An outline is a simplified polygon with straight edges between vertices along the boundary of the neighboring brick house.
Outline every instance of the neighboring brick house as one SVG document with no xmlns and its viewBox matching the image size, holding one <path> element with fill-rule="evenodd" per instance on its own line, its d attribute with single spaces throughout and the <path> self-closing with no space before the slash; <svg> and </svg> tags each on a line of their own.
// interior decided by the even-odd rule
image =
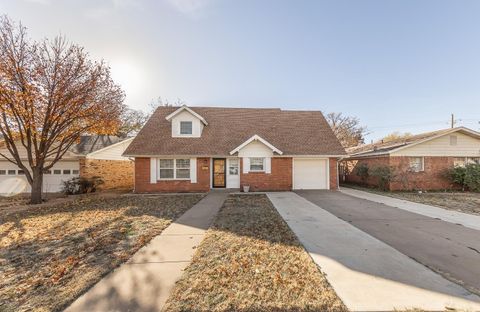
<svg viewBox="0 0 480 312">
<path fill-rule="evenodd" d="M 251 191 L 283 191 L 295 189 L 337 189 L 337 161 L 339 157 L 345 156 L 345 152 L 320 111 L 288 111 L 277 109 L 198 107 L 159 107 L 123 154 L 135 158 L 135 193 L 158 192 L 206 192 L 213 188 L 227 188 L 238 189 L 248 185 Z"/>
<path fill-rule="evenodd" d="M 463 166 L 468 163 L 480 163 L 480 133 L 464 127 L 460 127 L 421 134 L 402 139 L 359 146 L 348 150 L 349 156 L 341 161 L 341 181 L 359 184 L 365 183 L 370 186 L 378 186 L 378 179 L 369 175 L 365 182 L 357 173 L 357 168 L 362 165 L 366 165 L 370 169 L 379 166 L 388 166 L 394 170 L 395 176 L 393 180 L 387 187 L 391 190 L 440 190 L 456 188 L 444 175 L 446 170 L 455 166 Z"/>
<path fill-rule="evenodd" d="M 133 189 L 133 172 L 134 168 L 133 161 L 126 157 L 123 157 L 122 154 L 134 138 L 129 138 L 125 139 L 114 136 L 100 136 L 82 136 L 77 144 L 72 147 L 53 167 L 44 174 L 43 185 L 43 192 L 47 193 L 60 191 L 64 181 L 77 177 L 90 177 L 97 176 L 102 178 L 105 183 L 99 187 L 102 189 Z M 30 187 L 22 170 L 12 163 L 0 157 L 0 195 L 6 195 L 26 192 L 30 192 Z M 20 150 L 21 158 L 26 161 L 27 157 L 25 149 Z M 4 147 L 0 147 L 0 152 L 4 154 L 8 155 L 8 150 Z"/>
<path fill-rule="evenodd" d="M 84 156 L 79 158 L 80 172 L 81 177 L 89 178 L 97 176 L 101 178 L 104 182 L 99 188 L 103 190 L 122 189 L 133 190 L 134 163 L 131 159 L 121 156 L 134 138 L 121 138 L 114 136 L 86 136 L 81 139 L 80 143 L 76 145 L 73 151 Z"/>
</svg>

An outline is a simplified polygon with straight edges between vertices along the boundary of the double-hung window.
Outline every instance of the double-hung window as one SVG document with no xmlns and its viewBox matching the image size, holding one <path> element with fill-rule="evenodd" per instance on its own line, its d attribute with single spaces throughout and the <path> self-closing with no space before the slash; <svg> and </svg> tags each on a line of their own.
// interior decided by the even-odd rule
<svg viewBox="0 0 480 312">
<path fill-rule="evenodd" d="M 453 159 L 454 167 L 465 167 L 466 158 L 464 157 L 456 157 Z"/>
<path fill-rule="evenodd" d="M 193 128 L 192 121 L 181 121 L 180 124 L 180 134 L 183 135 L 191 135 L 193 132 Z"/>
<path fill-rule="evenodd" d="M 480 158 L 478 157 L 469 157 L 466 159 L 466 163 L 469 164 L 480 164 Z"/>
<path fill-rule="evenodd" d="M 190 177 L 190 159 L 176 159 L 176 167 L 175 178 L 178 179 L 189 179 Z"/>
<path fill-rule="evenodd" d="M 162 179 L 174 179 L 174 171 L 175 173 L 174 166 L 174 159 L 160 159 L 159 162 L 159 178 Z"/>
<path fill-rule="evenodd" d="M 190 159 L 159 159 L 159 180 L 185 179 L 190 179 Z"/>
<path fill-rule="evenodd" d="M 254 157 L 250 158 L 250 171 L 253 172 L 261 172 L 265 171 L 265 158 L 261 157 Z"/>
<path fill-rule="evenodd" d="M 453 159 L 454 165 L 454 167 L 465 167 L 466 165 L 473 164 L 480 164 L 480 157 L 456 157 Z"/>
<path fill-rule="evenodd" d="M 409 164 L 410 170 L 414 172 L 419 172 L 424 171 L 424 161 L 423 157 L 410 157 Z"/>
</svg>

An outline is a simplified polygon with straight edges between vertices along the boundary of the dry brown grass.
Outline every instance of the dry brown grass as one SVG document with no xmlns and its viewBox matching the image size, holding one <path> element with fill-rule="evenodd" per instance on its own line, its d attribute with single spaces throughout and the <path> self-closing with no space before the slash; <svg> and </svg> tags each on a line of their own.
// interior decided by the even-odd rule
<svg viewBox="0 0 480 312">
<path fill-rule="evenodd" d="M 174 289 L 163 311 L 346 311 L 345 307 L 317 267 L 265 195 L 230 195 L 218 215 L 214 224 L 199 247 L 191 263 Z"/>
<path fill-rule="evenodd" d="M 395 192 L 391 193 L 388 193 L 388 195 L 396 198 L 403 199 L 419 203 L 436 206 L 450 210 L 466 213 L 477 215 L 480 215 L 480 194 L 476 193 L 445 193 L 433 192 L 417 194 L 419 193 L 412 193 Z"/>
<path fill-rule="evenodd" d="M 5 210 L 0 211 L 0 311 L 57 311 L 63 308 L 114 268 L 126 260 L 136 251 L 197 202 L 203 195 L 127 196 L 103 196 L 82 197 L 72 202 L 50 205 L 32 206 L 28 209 L 12 213 Z"/>
<path fill-rule="evenodd" d="M 407 200 L 414 202 L 435 206 L 450 210 L 476 215 L 480 215 L 480 193 L 464 192 L 424 192 L 420 193 L 416 192 L 386 192 L 375 189 L 362 187 L 354 185 L 345 185 L 348 187 L 374 193 L 377 194 Z"/>
</svg>

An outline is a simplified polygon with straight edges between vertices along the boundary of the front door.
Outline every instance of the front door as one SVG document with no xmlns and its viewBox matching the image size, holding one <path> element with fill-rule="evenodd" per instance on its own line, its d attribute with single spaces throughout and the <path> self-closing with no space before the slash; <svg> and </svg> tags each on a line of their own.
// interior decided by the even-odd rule
<svg viewBox="0 0 480 312">
<path fill-rule="evenodd" d="M 226 186 L 226 159 L 213 159 L 213 181 L 212 186 L 215 188 L 225 188 Z"/>
</svg>

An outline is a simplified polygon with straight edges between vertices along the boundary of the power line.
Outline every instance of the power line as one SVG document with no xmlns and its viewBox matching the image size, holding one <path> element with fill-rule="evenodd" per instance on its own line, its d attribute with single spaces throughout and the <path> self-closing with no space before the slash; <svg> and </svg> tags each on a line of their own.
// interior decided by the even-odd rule
<svg viewBox="0 0 480 312">
<path fill-rule="evenodd" d="M 400 128 L 405 127 L 416 127 L 420 126 L 437 125 L 443 124 L 444 125 L 452 125 L 452 120 L 448 121 L 436 121 L 417 123 L 406 124 L 388 125 L 371 126 L 367 126 L 368 130 L 377 129 Z M 453 122 L 454 125 L 459 124 L 466 122 L 480 122 L 480 117 L 478 118 L 466 118 L 454 119 Z"/>
<path fill-rule="evenodd" d="M 441 124 L 448 124 L 448 122 L 444 121 L 437 121 L 433 122 L 429 122 L 419 123 L 410 124 L 394 125 L 382 126 L 378 126 L 368 127 L 368 129 L 383 129 L 392 128 L 397 127 L 395 128 L 404 127 L 411 127 L 428 125 Z"/>
</svg>

